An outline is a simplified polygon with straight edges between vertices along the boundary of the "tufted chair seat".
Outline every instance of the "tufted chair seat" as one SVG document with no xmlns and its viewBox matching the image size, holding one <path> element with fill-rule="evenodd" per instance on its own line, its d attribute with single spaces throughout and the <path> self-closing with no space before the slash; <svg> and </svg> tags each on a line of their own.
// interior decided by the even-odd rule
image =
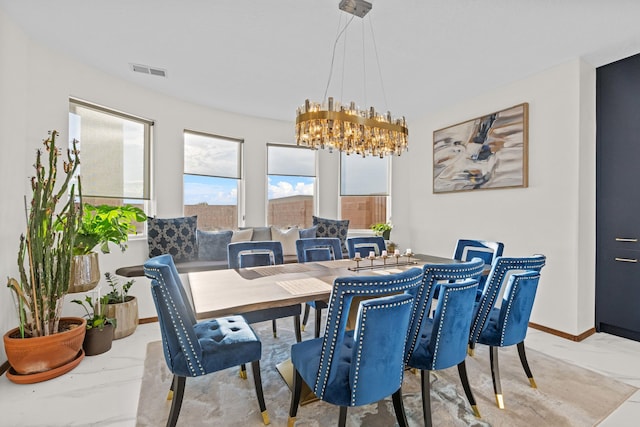
<svg viewBox="0 0 640 427">
<path fill-rule="evenodd" d="M 173 376 L 170 396 L 172 403 L 167 426 L 175 426 L 181 409 L 187 377 L 197 377 L 249 362 L 252 364 L 254 381 L 260 409 L 265 424 L 270 424 L 263 395 L 259 361 L 261 357 L 261 342 L 242 316 L 230 316 L 198 322 L 189 304 L 171 255 L 161 255 L 148 260 L 144 265 L 145 275 L 151 279 L 151 289 L 158 316 L 163 345 L 163 349 L 166 363 Z"/>
</svg>

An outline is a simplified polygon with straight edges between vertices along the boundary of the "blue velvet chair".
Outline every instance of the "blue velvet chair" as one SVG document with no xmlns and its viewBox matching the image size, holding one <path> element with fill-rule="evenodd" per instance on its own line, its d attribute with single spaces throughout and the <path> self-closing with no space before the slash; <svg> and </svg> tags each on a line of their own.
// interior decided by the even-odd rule
<svg viewBox="0 0 640 427">
<path fill-rule="evenodd" d="M 424 264 L 423 269 L 423 283 L 416 296 L 416 310 L 412 316 L 405 354 L 407 366 L 421 370 L 423 411 L 426 426 L 431 424 L 430 409 L 429 376 L 428 371 L 446 368 L 457 365 L 464 391 L 476 416 L 480 416 L 470 388 L 464 362 L 466 354 L 466 344 L 472 316 L 478 279 L 484 269 L 484 261 L 478 257 L 467 262 L 444 264 Z M 441 290 L 433 318 L 429 317 L 436 288 Z M 447 302 L 451 295 L 454 300 L 455 309 L 447 311 Z M 457 295 L 472 295 L 470 303 Z M 463 309 L 468 306 L 468 310 Z"/>
<path fill-rule="evenodd" d="M 229 268 L 233 269 L 273 265 L 279 265 L 284 263 L 282 244 L 278 241 L 246 241 L 244 242 L 237 242 L 228 244 L 227 248 Z M 297 342 L 301 341 L 300 317 L 301 309 L 299 304 L 289 306 L 263 309 L 245 313 L 243 315 L 249 324 L 270 320 L 272 321 L 273 335 L 277 338 L 277 330 L 276 319 L 288 317 L 293 317 L 294 323 L 294 328 Z"/>
<path fill-rule="evenodd" d="M 347 249 L 349 258 L 354 258 L 356 252 L 360 253 L 363 258 L 369 255 L 370 252 L 374 252 L 376 256 L 380 256 L 383 250 L 386 250 L 386 245 L 383 237 L 379 236 L 366 236 L 364 237 L 352 237 L 347 239 Z"/>
<path fill-rule="evenodd" d="M 500 381 L 498 362 L 498 348 L 516 344 L 522 366 L 533 388 L 537 387 L 527 360 L 524 344 L 530 316 L 534 301 L 541 270 L 546 262 L 546 257 L 541 254 L 529 257 L 499 257 L 495 260 L 480 301 L 476 306 L 469 339 L 469 353 L 472 354 L 476 343 L 490 345 L 490 359 L 495 396 L 498 407 L 504 409 L 504 404 Z M 503 296 L 499 308 L 496 304 L 501 294 Z"/>
<path fill-rule="evenodd" d="M 230 316 L 197 322 L 189 303 L 171 255 L 161 255 L 150 259 L 144 265 L 145 275 L 151 279 L 151 289 L 157 312 L 163 344 L 164 355 L 168 368 L 173 374 L 170 397 L 172 401 L 167 426 L 175 426 L 180 413 L 187 377 L 197 377 L 251 361 L 257 397 L 264 424 L 269 424 L 269 419 L 264 399 L 260 372 L 261 342 L 242 316 Z"/>
<path fill-rule="evenodd" d="M 453 258 L 459 260 L 468 261 L 475 257 L 481 258 L 484 261 L 486 268 L 490 268 L 496 258 L 503 255 L 504 244 L 500 242 L 496 242 L 480 240 L 460 239 L 457 242 Z M 486 283 L 487 276 L 481 276 L 478 281 L 477 298 L 478 300 Z"/>
<path fill-rule="evenodd" d="M 293 426 L 299 405 L 302 381 L 306 382 L 318 398 L 326 402 L 340 406 L 339 426 L 345 426 L 348 407 L 371 404 L 391 395 L 399 426 L 407 426 L 401 392 L 404 368 L 405 346 L 410 318 L 415 310 L 415 297 L 421 284 L 423 273 L 416 267 L 400 273 L 383 276 L 344 277 L 335 279 L 329 303 L 325 332 L 323 337 L 305 341 L 293 345 L 291 351 L 292 362 L 295 370 L 293 391 L 289 415 L 289 426 Z M 371 298 L 360 302 L 357 314 L 356 328 L 350 332 L 346 330 L 350 307 L 355 297 Z"/>
<path fill-rule="evenodd" d="M 467 333 L 471 323 L 477 286 L 477 279 L 468 279 L 461 282 L 441 284 L 439 297 L 433 318 L 426 319 L 423 323 L 419 338 L 408 359 L 407 366 L 411 368 L 419 369 L 421 373 L 421 383 L 424 425 L 432 427 L 431 411 L 430 382 L 430 371 L 445 369 L 457 365 L 463 388 L 476 416 L 480 417 L 473 394 L 469 386 L 466 370 L 465 360 L 467 353 Z"/>
<path fill-rule="evenodd" d="M 296 247 L 298 262 L 301 263 L 342 259 L 342 252 L 340 238 L 321 238 L 300 239 L 296 241 Z M 315 308 L 315 329 L 314 333 L 315 339 L 319 337 L 321 326 L 321 319 L 322 309 L 327 308 L 327 302 L 320 300 L 316 301 L 310 301 L 306 303 L 302 323 L 302 331 L 305 327 L 309 316 L 310 308 Z"/>
</svg>

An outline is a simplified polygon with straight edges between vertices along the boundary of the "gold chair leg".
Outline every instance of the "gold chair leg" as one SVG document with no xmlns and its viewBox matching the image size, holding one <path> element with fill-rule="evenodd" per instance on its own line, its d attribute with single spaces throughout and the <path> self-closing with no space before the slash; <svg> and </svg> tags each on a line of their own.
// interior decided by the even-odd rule
<svg viewBox="0 0 640 427">
<path fill-rule="evenodd" d="M 169 392 L 168 392 L 166 400 L 169 401 L 171 401 L 173 398 L 173 394 L 174 394 L 173 390 L 169 390 Z"/>
<path fill-rule="evenodd" d="M 269 425 L 270 423 L 270 421 L 269 416 L 267 411 L 266 410 L 261 413 L 263 420 L 264 425 Z"/>
<path fill-rule="evenodd" d="M 246 380 L 247 378 L 246 366 L 244 364 L 242 365 L 240 370 L 239 375 L 241 379 Z"/>
<path fill-rule="evenodd" d="M 477 418 L 481 418 L 481 415 L 477 406 L 478 405 L 472 405 L 472 409 L 475 417 Z"/>
<path fill-rule="evenodd" d="M 296 417 L 289 417 L 288 420 L 287 427 L 294 427 L 296 419 Z"/>
<path fill-rule="evenodd" d="M 529 379 L 531 387 L 537 389 L 537 385 L 533 377 L 529 377 Z"/>
<path fill-rule="evenodd" d="M 503 395 L 501 394 L 496 394 L 496 402 L 499 409 L 503 409 L 505 408 L 504 406 Z"/>
</svg>

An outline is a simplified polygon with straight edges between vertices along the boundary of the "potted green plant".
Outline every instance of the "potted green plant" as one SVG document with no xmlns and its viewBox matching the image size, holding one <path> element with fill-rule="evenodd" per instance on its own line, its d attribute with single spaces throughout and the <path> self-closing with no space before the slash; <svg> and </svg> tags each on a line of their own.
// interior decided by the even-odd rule
<svg viewBox="0 0 640 427">
<path fill-rule="evenodd" d="M 107 351 L 111 348 L 114 337 L 114 331 L 117 321 L 106 314 L 106 307 L 108 303 L 108 296 L 99 297 L 94 300 L 91 295 L 87 295 L 84 300 L 75 299 L 71 302 L 81 305 L 85 311 L 86 325 L 86 334 L 83 343 L 83 348 L 86 355 L 89 356 L 101 354 Z"/>
<path fill-rule="evenodd" d="M 376 223 L 371 226 L 371 228 L 376 236 L 382 236 L 385 240 L 389 240 L 390 238 L 390 233 L 393 227 L 392 224 L 388 223 Z"/>
<path fill-rule="evenodd" d="M 107 300 L 106 311 L 107 316 L 116 319 L 116 326 L 114 334 L 114 339 L 119 339 L 130 335 L 136 330 L 139 320 L 137 299 L 127 293 L 135 281 L 132 279 L 120 285 L 119 279 L 107 271 L 104 276 L 111 289 L 109 293 L 104 296 Z"/>
<path fill-rule="evenodd" d="M 32 195 L 27 214 L 27 225 L 25 233 L 21 235 L 18 256 L 19 278 L 8 278 L 8 286 L 13 293 L 20 326 L 7 332 L 3 338 L 6 352 L 11 368 L 7 375 L 13 382 L 28 383 L 41 381 L 61 375 L 76 366 L 83 357 L 81 347 L 85 332 L 85 320 L 81 318 L 61 318 L 64 299 L 69 287 L 69 278 L 75 240 L 82 215 L 82 200 L 76 201 L 76 197 L 80 192 L 80 177 L 77 191 L 73 179 L 79 163 L 75 140 L 63 163 L 62 183 L 58 182 L 58 159 L 61 153 L 56 144 L 57 131 L 50 131 L 43 148 L 36 151 L 35 176 L 31 178 Z"/>
<path fill-rule="evenodd" d="M 83 292 L 93 289 L 100 282 L 100 275 L 98 259 L 98 254 L 94 251 L 99 246 L 101 253 L 110 253 L 109 243 L 115 243 L 124 252 L 127 247 L 128 235 L 136 233 L 135 222 L 142 222 L 146 220 L 146 215 L 141 209 L 130 205 L 115 206 L 109 205 L 102 205 L 96 206 L 84 204 L 84 212 L 74 246 L 74 254 L 70 288 L 70 292 Z"/>
</svg>

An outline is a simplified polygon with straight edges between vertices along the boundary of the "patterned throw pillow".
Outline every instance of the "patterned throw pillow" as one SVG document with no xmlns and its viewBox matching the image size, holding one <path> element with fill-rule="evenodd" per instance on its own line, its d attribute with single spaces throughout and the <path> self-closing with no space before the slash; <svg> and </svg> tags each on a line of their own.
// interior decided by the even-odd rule
<svg viewBox="0 0 640 427">
<path fill-rule="evenodd" d="M 164 254 L 169 254 L 173 256 L 174 262 L 178 262 L 189 261 L 197 259 L 197 244 L 196 240 L 197 216 L 187 217 L 164 219 L 150 217 L 147 221 L 148 229 L 148 235 L 149 257 L 153 257 Z"/>
<path fill-rule="evenodd" d="M 347 253 L 346 242 L 347 234 L 348 232 L 349 220 L 336 220 L 317 217 L 313 215 L 313 224 L 318 226 L 316 234 L 316 237 L 338 237 L 340 240 L 343 253 Z"/>
<path fill-rule="evenodd" d="M 231 240 L 233 234 L 233 230 L 213 231 L 209 231 L 197 230 L 198 256 L 199 259 L 205 261 L 227 261 L 227 247 Z"/>
</svg>

